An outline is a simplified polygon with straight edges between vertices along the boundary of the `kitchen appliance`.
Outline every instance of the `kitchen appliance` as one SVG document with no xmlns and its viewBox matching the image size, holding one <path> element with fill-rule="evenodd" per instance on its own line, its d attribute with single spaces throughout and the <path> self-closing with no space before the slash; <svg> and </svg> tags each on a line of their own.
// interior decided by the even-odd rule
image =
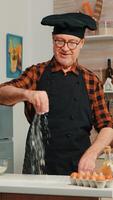
<svg viewBox="0 0 113 200">
<path fill-rule="evenodd" d="M 13 173 L 14 168 L 13 165 L 14 165 L 13 162 L 13 108 L 9 106 L 0 106 L 0 159 L 4 159 L 8 160 L 8 167 L 6 172 L 9 173 Z"/>
</svg>

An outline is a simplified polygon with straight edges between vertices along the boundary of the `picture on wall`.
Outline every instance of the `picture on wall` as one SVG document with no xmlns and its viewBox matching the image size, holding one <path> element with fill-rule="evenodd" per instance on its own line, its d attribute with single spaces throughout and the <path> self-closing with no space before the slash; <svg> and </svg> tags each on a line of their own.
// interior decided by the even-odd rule
<svg viewBox="0 0 113 200">
<path fill-rule="evenodd" d="M 7 77 L 10 78 L 17 78 L 22 72 L 22 55 L 23 51 L 22 53 L 23 45 L 23 40 L 22 36 L 15 35 L 8 33 L 6 36 L 6 69 Z"/>
</svg>

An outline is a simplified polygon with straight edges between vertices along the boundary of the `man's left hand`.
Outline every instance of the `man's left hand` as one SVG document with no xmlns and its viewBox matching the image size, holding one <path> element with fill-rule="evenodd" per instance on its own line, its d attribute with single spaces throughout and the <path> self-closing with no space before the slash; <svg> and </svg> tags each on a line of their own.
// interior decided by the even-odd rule
<svg viewBox="0 0 113 200">
<path fill-rule="evenodd" d="M 93 172 L 95 170 L 96 160 L 97 157 L 94 152 L 90 152 L 86 151 L 81 158 L 78 165 L 78 171 L 81 172 L 79 171 L 84 171 L 87 172 L 85 171 Z"/>
</svg>

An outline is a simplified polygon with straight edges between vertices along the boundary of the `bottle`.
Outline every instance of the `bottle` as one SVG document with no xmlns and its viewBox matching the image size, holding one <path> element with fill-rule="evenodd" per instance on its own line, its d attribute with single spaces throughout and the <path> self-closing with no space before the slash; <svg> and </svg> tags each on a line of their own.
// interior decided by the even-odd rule
<svg viewBox="0 0 113 200">
<path fill-rule="evenodd" d="M 104 91 L 113 92 L 113 86 L 112 82 L 113 76 L 113 70 L 111 66 L 111 60 L 112 59 L 108 58 L 107 63 L 107 68 L 105 74 L 105 80 L 106 80 L 104 84 Z"/>
<path fill-rule="evenodd" d="M 104 174 L 106 178 L 112 178 L 113 172 L 113 164 L 112 159 L 111 155 L 112 157 L 111 151 L 111 147 L 110 146 L 106 146 L 104 150 L 105 157 L 104 158 L 104 162 L 103 163 L 100 171 Z"/>
<path fill-rule="evenodd" d="M 112 80 L 113 74 L 113 70 L 111 66 L 111 60 L 112 59 L 108 58 L 107 63 L 106 75 L 106 79 L 109 78 L 111 78 Z"/>
</svg>

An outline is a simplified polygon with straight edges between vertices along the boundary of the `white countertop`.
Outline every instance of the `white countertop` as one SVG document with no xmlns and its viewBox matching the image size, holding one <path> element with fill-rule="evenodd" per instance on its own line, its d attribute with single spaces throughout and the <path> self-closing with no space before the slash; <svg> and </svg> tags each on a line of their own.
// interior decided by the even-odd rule
<svg viewBox="0 0 113 200">
<path fill-rule="evenodd" d="M 99 197 L 112 198 L 113 196 L 113 188 L 102 188 L 104 189 L 95 188 L 83 187 L 71 185 L 70 181 L 68 176 L 59 176 L 39 175 L 32 175 L 12 174 L 2 174 L 4 175 L 0 175 L 0 193 L 18 193 L 23 194 L 21 193 L 27 194 L 54 195 L 73 196 L 79 196 Z"/>
</svg>

